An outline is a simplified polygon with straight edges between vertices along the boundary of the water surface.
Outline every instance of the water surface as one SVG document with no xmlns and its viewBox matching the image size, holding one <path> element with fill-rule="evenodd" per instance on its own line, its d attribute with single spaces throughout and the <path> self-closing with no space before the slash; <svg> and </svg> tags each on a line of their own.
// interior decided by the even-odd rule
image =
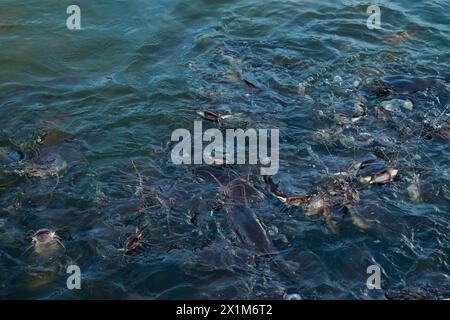
<svg viewBox="0 0 450 320">
<path fill-rule="evenodd" d="M 382 30 L 367 29 L 367 4 L 356 1 L 185 1 L 173 0 L 151 1 L 78 1 L 82 16 L 82 31 L 70 31 L 65 27 L 69 1 L 0 1 L 0 120 L 3 166 L 0 176 L 0 297 L 36 299 L 62 298 L 243 299 L 284 298 L 293 293 L 309 299 L 382 299 L 409 290 L 430 298 L 449 298 L 449 200 L 449 139 L 444 135 L 424 134 L 426 119 L 439 126 L 449 122 L 450 34 L 448 1 L 380 1 Z M 264 201 L 251 206 L 269 236 L 278 260 L 295 275 L 289 278 L 270 257 L 260 257 L 253 247 L 241 241 L 223 209 L 211 212 L 219 196 L 216 182 L 198 179 L 192 172 L 193 166 L 174 166 L 170 158 L 170 135 L 175 128 L 192 129 L 199 108 L 239 115 L 225 125 L 234 128 L 280 128 L 280 171 L 273 177 L 288 194 L 314 194 L 326 187 L 335 176 L 353 161 L 370 160 L 381 168 L 388 165 L 399 167 L 399 178 L 383 186 L 362 186 L 357 210 L 372 227 L 361 230 L 341 207 L 332 210 L 340 230 L 334 233 L 320 217 L 307 217 L 299 208 L 287 207 L 270 193 L 254 167 L 251 183 L 266 196 Z M 25 177 L 10 170 L 17 154 L 10 152 L 10 139 L 30 150 L 60 155 L 68 165 L 58 178 Z M 392 75 L 439 79 L 439 85 L 427 85 L 419 90 L 410 87 L 379 96 L 373 89 L 372 82 Z M 66 248 L 44 256 L 29 250 L 32 232 L 44 227 L 57 230 Z M 376 106 L 395 98 L 413 101 L 413 110 L 401 109 L 386 118 L 375 113 Z M 136 228 L 147 225 L 143 245 L 126 257 L 119 250 Z M 82 290 L 66 289 L 67 265 L 78 264 L 82 272 Z M 376 264 L 382 268 L 382 290 L 367 290 L 367 267 Z M 336 114 L 349 114 L 358 100 L 368 107 L 360 121 L 345 125 Z M 421 199 L 412 199 L 408 188 L 417 176 Z M 147 196 L 143 202 L 133 161 L 140 173 Z M 252 78 L 260 88 L 252 90 L 240 78 L 241 73 Z M 244 178 L 249 171 L 248 166 L 232 166 L 233 171 Z M 305 95 L 299 94 L 299 82 L 305 86 Z M 204 128 L 218 127 L 215 123 L 204 122 Z"/>
</svg>

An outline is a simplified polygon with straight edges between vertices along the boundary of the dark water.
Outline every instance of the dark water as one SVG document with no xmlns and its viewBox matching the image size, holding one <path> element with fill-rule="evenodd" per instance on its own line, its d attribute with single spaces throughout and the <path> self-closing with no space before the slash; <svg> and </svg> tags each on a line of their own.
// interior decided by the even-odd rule
<svg viewBox="0 0 450 320">
<path fill-rule="evenodd" d="M 369 30 L 366 26 L 367 4 L 356 1 L 177 1 L 78 1 L 82 16 L 82 31 L 69 31 L 65 26 L 69 1 L 0 1 L 0 143 L 3 166 L 0 175 L 0 298 L 103 298 L 212 299 L 285 298 L 292 294 L 314 299 L 385 299 L 385 294 L 402 299 L 409 291 L 430 299 L 449 298 L 450 165 L 449 124 L 450 33 L 448 1 L 380 1 L 382 30 Z M 398 178 L 384 185 L 361 185 L 358 175 L 351 180 L 359 191 L 360 201 L 354 205 L 369 228 L 361 228 L 342 207 L 332 207 L 331 214 L 340 230 L 333 232 L 320 216 L 307 216 L 297 207 L 287 207 L 270 193 L 255 169 L 237 165 L 222 170 L 243 177 L 251 170 L 250 183 L 265 196 L 263 201 L 242 207 L 242 213 L 258 217 L 270 241 L 272 256 L 262 255 L 237 235 L 227 207 L 210 212 L 220 197 L 215 181 L 194 176 L 191 166 L 172 165 L 169 144 L 172 131 L 180 127 L 191 130 L 199 108 L 239 115 L 225 124 L 229 127 L 280 128 L 280 171 L 272 178 L 280 184 L 280 189 L 286 194 L 317 194 L 332 187 L 334 179 L 354 161 L 370 160 L 368 172 L 390 165 L 399 169 Z M 59 159 L 68 166 L 56 175 L 23 175 L 24 164 L 32 163 L 38 154 Z M 41 228 L 55 229 L 66 247 L 39 253 L 29 248 L 33 232 Z M 81 266 L 82 290 L 66 289 L 66 267 L 71 264 Z M 142 245 L 130 255 L 118 251 L 137 228 L 144 228 Z M 367 290 L 368 265 L 381 266 L 382 290 Z M 400 107 L 381 114 L 377 106 L 391 99 L 411 100 L 412 110 Z M 363 102 L 362 118 L 350 124 L 356 102 Z M 239 78 L 241 73 L 252 79 L 259 88 L 250 88 Z M 12 148 L 9 139 L 21 147 L 22 153 Z M 299 94 L 299 82 L 304 84 L 305 94 Z M 204 123 L 204 127 L 218 127 L 215 123 Z"/>
</svg>

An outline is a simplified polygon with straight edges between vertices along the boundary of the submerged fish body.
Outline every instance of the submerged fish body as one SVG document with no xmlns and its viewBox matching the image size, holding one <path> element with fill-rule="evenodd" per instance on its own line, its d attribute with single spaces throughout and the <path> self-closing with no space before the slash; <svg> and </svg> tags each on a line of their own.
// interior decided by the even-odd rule
<svg viewBox="0 0 450 320">
<path fill-rule="evenodd" d="M 232 115 L 222 115 L 212 111 L 206 110 L 203 110 L 195 112 L 204 119 L 210 121 L 215 122 L 228 119 L 232 117 Z"/>
<path fill-rule="evenodd" d="M 307 205 L 306 207 L 305 214 L 307 216 L 317 215 L 318 214 L 323 211 L 326 205 L 326 203 L 324 198 L 322 195 L 318 195 L 320 196 L 313 197 Z"/>
<path fill-rule="evenodd" d="M 228 217 L 231 222 L 234 229 L 243 242 L 255 248 L 260 252 L 265 254 L 270 252 L 270 245 L 271 243 L 263 226 L 252 208 L 248 207 L 250 203 L 263 200 L 263 195 L 247 181 L 241 178 L 235 178 L 224 186 L 226 179 L 230 179 L 230 175 L 226 171 L 209 167 L 205 167 L 194 170 L 194 173 L 205 178 L 213 179 L 217 182 L 221 184 L 227 198 L 227 202 L 224 207 Z"/>
<path fill-rule="evenodd" d="M 243 242 L 255 248 L 262 253 L 270 253 L 270 241 L 266 232 L 263 226 L 256 215 L 253 210 L 248 207 L 244 205 L 236 204 L 226 205 L 225 209 L 229 218 L 232 223 L 235 230 Z"/>
<path fill-rule="evenodd" d="M 25 154 L 21 151 L 8 148 L 1 148 L 0 151 L 0 156 L 1 162 L 7 165 L 20 161 L 24 159 L 25 159 Z"/>
<path fill-rule="evenodd" d="M 52 176 L 57 176 L 61 172 L 67 168 L 67 163 L 59 154 L 55 153 L 50 153 L 35 160 L 26 164 L 23 171 L 26 175 L 33 177 L 46 178 Z"/>
<path fill-rule="evenodd" d="M 35 152 L 34 151 L 30 151 L 24 150 L 21 146 L 16 144 L 10 140 L 10 146 L 8 147 L 4 147 L 0 148 L 0 159 L 3 164 L 9 165 L 13 165 L 18 163 L 22 161 L 32 160 L 35 156 Z"/>
<path fill-rule="evenodd" d="M 246 203 L 250 201 L 259 201 L 263 200 L 264 196 L 255 188 L 251 184 L 244 180 L 240 178 L 236 178 L 230 182 L 227 186 L 228 190 L 227 194 L 230 199 L 234 202 L 241 203 Z"/>
<path fill-rule="evenodd" d="M 235 177 L 235 175 L 226 170 L 221 169 L 223 168 L 218 167 L 208 166 L 203 166 L 203 165 L 193 169 L 192 171 L 194 175 L 203 179 L 209 180 L 213 179 L 212 176 L 214 176 L 219 182 L 223 184 L 227 184 L 229 180 Z"/>
<path fill-rule="evenodd" d="M 450 139 L 450 122 L 443 122 L 439 124 L 437 124 L 430 122 L 426 121 L 427 122 L 424 122 L 425 126 L 421 136 L 425 137 L 427 139 L 431 139 L 437 137 L 446 140 Z"/>
<path fill-rule="evenodd" d="M 351 204 L 348 204 L 344 206 L 350 214 L 351 217 L 354 225 L 363 230 L 367 229 L 371 227 L 371 225 Z"/>
<path fill-rule="evenodd" d="M 423 77 L 425 78 L 417 77 L 413 77 L 405 75 L 394 75 L 392 76 L 385 76 L 380 79 L 380 83 L 393 91 L 400 93 L 412 93 L 422 91 L 433 88 L 445 88 L 445 84 L 444 80 L 439 78 L 433 77 Z"/>
<path fill-rule="evenodd" d="M 386 168 L 378 172 L 372 177 L 371 176 L 370 184 L 385 184 L 394 180 L 394 179 L 397 175 L 399 170 L 395 168 L 389 167 Z"/>
<path fill-rule="evenodd" d="M 269 253 L 270 240 L 263 226 L 254 211 L 247 205 L 253 201 L 260 201 L 263 199 L 263 195 L 248 182 L 240 178 L 236 178 L 227 185 L 227 196 L 231 204 L 226 205 L 225 209 L 236 231 L 244 243 L 248 244 L 255 248 L 262 253 Z"/>
<path fill-rule="evenodd" d="M 244 83 L 250 88 L 257 89 L 257 88 L 261 88 L 262 86 L 259 82 L 255 77 L 254 75 L 248 72 L 247 72 L 243 74 L 242 73 L 241 77 Z"/>
<path fill-rule="evenodd" d="M 228 216 L 228 217 L 242 242 L 256 249 L 258 253 L 265 257 L 271 257 L 271 261 L 274 267 L 291 280 L 293 281 L 297 281 L 295 273 L 284 259 L 278 256 L 273 256 L 275 252 L 271 241 L 263 225 L 252 208 L 242 204 L 232 204 L 224 206 Z"/>
</svg>

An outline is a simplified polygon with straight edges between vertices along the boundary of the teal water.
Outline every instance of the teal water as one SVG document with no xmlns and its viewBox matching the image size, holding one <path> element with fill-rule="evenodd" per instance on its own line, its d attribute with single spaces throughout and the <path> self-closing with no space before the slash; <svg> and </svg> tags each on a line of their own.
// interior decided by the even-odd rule
<svg viewBox="0 0 450 320">
<path fill-rule="evenodd" d="M 387 297 L 404 298 L 409 291 L 430 299 L 450 297 L 449 268 L 450 195 L 449 191 L 450 3 L 446 1 L 380 1 L 382 30 L 369 30 L 366 26 L 368 4 L 357 1 L 172 1 L 80 1 L 82 30 L 70 31 L 66 27 L 68 1 L 0 1 L 0 141 L 2 168 L 0 175 L 0 298 L 53 299 L 83 298 L 224 299 L 283 299 L 294 293 L 308 299 L 383 299 Z M 191 130 L 200 108 L 237 116 L 224 125 L 239 128 L 280 128 L 280 171 L 273 177 L 288 194 L 316 194 L 333 184 L 334 179 L 354 161 L 370 160 L 369 171 L 392 165 L 399 169 L 398 178 L 384 185 L 360 185 L 358 176 L 352 178 L 361 198 L 355 207 L 370 227 L 362 228 L 338 205 L 330 210 L 340 229 L 334 233 L 321 217 L 304 215 L 304 210 L 286 206 L 270 193 L 255 169 L 250 182 L 265 195 L 265 200 L 250 209 L 259 217 L 272 243 L 275 257 L 285 262 L 294 277 L 287 277 L 270 258 L 261 256 L 238 236 L 224 209 L 211 212 L 219 197 L 215 182 L 197 179 L 190 166 L 173 166 L 170 157 L 170 133 L 179 127 Z M 24 164 L 31 163 L 37 154 L 58 155 L 68 166 L 55 176 L 43 177 L 20 174 Z M 33 232 L 42 228 L 56 229 L 65 248 L 42 253 L 29 249 Z M 127 256 L 118 250 L 136 229 L 146 226 L 141 247 Z M 66 269 L 71 263 L 81 267 L 82 290 L 68 290 Z M 381 266 L 381 290 L 366 289 L 367 267 L 375 264 Z M 410 100 L 415 107 L 380 114 L 378 106 L 391 99 Z M 347 121 L 357 101 L 366 108 L 354 124 Z M 234 166 L 222 169 L 245 177 L 252 167 Z M 375 84 L 380 79 L 393 89 L 381 95 Z M 258 88 L 250 88 L 240 79 L 241 74 L 254 80 Z M 24 156 L 11 148 L 11 140 L 30 154 Z M 306 94 L 299 94 L 299 82 L 304 84 Z M 218 127 L 216 123 L 204 122 L 206 128 Z M 386 76 L 400 76 L 401 81 L 391 80 Z M 417 79 L 404 84 L 408 76 Z M 411 186 L 418 186 L 418 197 Z"/>
</svg>

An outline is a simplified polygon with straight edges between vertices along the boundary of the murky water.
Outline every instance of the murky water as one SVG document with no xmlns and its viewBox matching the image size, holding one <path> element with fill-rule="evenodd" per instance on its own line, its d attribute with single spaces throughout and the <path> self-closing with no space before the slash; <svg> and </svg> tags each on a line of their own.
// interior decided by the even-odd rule
<svg viewBox="0 0 450 320">
<path fill-rule="evenodd" d="M 367 4 L 356 1 L 177 1 L 80 1 L 82 30 L 70 31 L 65 27 L 69 1 L 0 1 L 0 141 L 2 164 L 0 179 L 0 298 L 104 298 L 211 299 L 286 298 L 293 293 L 311 299 L 372 299 L 420 297 L 450 298 L 449 269 L 450 59 L 449 1 L 380 1 L 382 30 L 367 29 Z M 254 167 L 232 165 L 213 171 L 225 185 L 235 177 L 250 178 L 240 190 L 258 190 L 265 198 L 245 204 L 230 204 L 214 180 L 196 173 L 193 166 L 175 166 L 170 159 L 170 135 L 175 128 L 191 130 L 201 108 L 237 116 L 221 124 L 229 128 L 280 128 L 280 170 L 273 178 L 282 194 L 311 196 L 303 207 L 288 206 L 275 196 Z M 30 247 L 33 233 L 42 227 L 56 230 L 65 248 L 56 244 L 38 251 Z M 398 170 L 398 175 L 386 184 L 364 183 L 365 178 L 388 166 Z M 68 290 L 66 267 L 76 263 L 82 272 L 82 290 Z M 368 290 L 366 284 L 369 265 L 381 266 L 381 290 Z M 142 244 L 128 254 L 120 250 L 136 232 L 142 231 Z M 307 215 L 324 201 L 328 207 L 321 214 Z M 251 238 L 267 237 L 267 245 L 251 245 Z M 365 164 L 353 173 L 347 169 L 357 162 Z M 256 84 L 256 89 L 242 81 L 242 74 Z M 217 123 L 203 121 L 204 128 L 219 127 Z"/>
</svg>

